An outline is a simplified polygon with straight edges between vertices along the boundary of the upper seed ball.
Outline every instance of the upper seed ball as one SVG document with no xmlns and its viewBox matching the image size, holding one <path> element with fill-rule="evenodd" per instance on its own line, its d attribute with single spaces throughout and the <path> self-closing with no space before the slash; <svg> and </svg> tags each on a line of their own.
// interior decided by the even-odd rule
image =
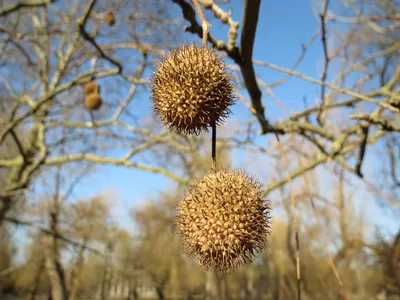
<svg viewBox="0 0 400 300">
<path fill-rule="evenodd" d="M 175 130 L 180 133 L 193 134 L 198 134 L 203 130 L 207 131 L 209 126 L 214 123 L 219 124 L 230 114 L 229 106 L 234 103 L 234 88 L 230 80 L 230 75 L 226 72 L 226 68 L 224 63 L 214 50 L 206 48 L 199 48 L 197 44 L 183 45 L 172 50 L 158 65 L 156 70 L 153 74 L 151 80 L 151 87 L 153 106 L 153 110 L 163 125 Z"/>
<path fill-rule="evenodd" d="M 113 11 L 111 10 L 107 10 L 105 13 L 104 17 L 105 21 L 109 26 L 113 26 L 115 23 L 115 15 Z"/>
<path fill-rule="evenodd" d="M 208 174 L 196 184 L 190 187 L 186 192 L 185 197 L 178 203 L 177 228 L 182 238 L 183 248 L 188 255 L 197 259 L 207 269 L 211 267 L 221 272 L 226 272 L 237 268 L 252 261 L 256 253 L 264 248 L 269 230 L 269 202 L 262 199 L 261 184 L 256 181 L 243 171 L 222 169 L 215 173 Z"/>
<path fill-rule="evenodd" d="M 92 81 L 87 82 L 83 85 L 83 89 L 86 96 L 87 95 L 94 93 L 98 93 L 99 89 L 98 83 L 94 80 L 90 80 Z"/>
</svg>

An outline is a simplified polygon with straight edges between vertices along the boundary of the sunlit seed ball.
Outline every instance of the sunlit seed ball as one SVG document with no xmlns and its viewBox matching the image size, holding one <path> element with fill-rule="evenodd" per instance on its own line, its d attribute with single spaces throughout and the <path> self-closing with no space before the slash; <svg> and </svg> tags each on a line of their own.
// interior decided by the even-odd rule
<svg viewBox="0 0 400 300">
<path fill-rule="evenodd" d="M 111 10 L 107 10 L 104 15 L 105 22 L 110 26 L 113 26 L 115 23 L 115 15 L 113 11 Z"/>
<path fill-rule="evenodd" d="M 98 84 L 95 80 L 91 80 L 83 85 L 83 90 L 86 96 L 87 95 L 94 93 L 98 93 L 99 88 Z"/>
<path fill-rule="evenodd" d="M 234 103 L 234 88 L 231 82 L 230 75 L 226 70 L 226 66 L 215 50 L 201 47 L 196 44 L 182 45 L 174 49 L 159 62 L 156 69 L 151 78 L 151 99 L 153 102 L 153 111 L 163 125 L 175 130 L 179 133 L 192 134 L 198 134 L 203 130 L 208 132 L 208 127 L 214 123 L 221 124 L 230 113 L 229 107 Z"/>
<path fill-rule="evenodd" d="M 182 239 L 183 249 L 187 255 L 194 258 L 207 269 L 212 268 L 223 273 L 236 269 L 253 261 L 257 252 L 261 251 L 265 246 L 270 229 L 269 214 L 270 208 L 269 201 L 262 199 L 261 184 L 251 177 L 245 171 L 239 170 L 220 169 L 207 175 L 189 188 L 178 204 L 178 211 L 176 219 L 176 227 Z"/>
<path fill-rule="evenodd" d="M 96 110 L 100 108 L 102 104 L 102 100 L 99 94 L 97 93 L 93 93 L 88 95 L 87 95 L 85 99 L 85 107 L 89 110 Z"/>
</svg>

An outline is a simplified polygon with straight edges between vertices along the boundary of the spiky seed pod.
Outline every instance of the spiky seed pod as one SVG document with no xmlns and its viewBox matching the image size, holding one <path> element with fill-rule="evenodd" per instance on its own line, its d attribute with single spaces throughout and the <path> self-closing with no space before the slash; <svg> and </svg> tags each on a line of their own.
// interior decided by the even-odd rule
<svg viewBox="0 0 400 300">
<path fill-rule="evenodd" d="M 263 200 L 261 196 L 261 184 L 251 177 L 245 171 L 237 170 L 221 169 L 210 173 L 189 188 L 178 204 L 178 213 L 176 217 L 176 227 L 182 239 L 182 246 L 187 255 L 194 258 L 208 270 L 210 267 L 220 272 L 224 273 L 242 266 L 253 261 L 256 253 L 264 249 L 270 227 L 269 222 L 269 201 Z"/>
<path fill-rule="evenodd" d="M 230 75 L 227 73 L 225 64 L 215 50 L 202 47 L 201 48 L 196 44 L 190 44 L 188 45 L 182 45 L 174 49 L 159 62 L 156 69 L 151 78 L 151 98 L 153 102 L 153 111 L 163 125 L 175 130 L 180 133 L 193 134 L 199 134 L 202 130 L 207 131 L 209 126 L 214 122 L 219 125 L 230 113 L 229 107 L 234 103 L 234 88 L 231 82 Z"/>
<path fill-rule="evenodd" d="M 99 94 L 97 93 L 93 93 L 88 95 L 87 95 L 85 99 L 85 105 L 88 110 L 96 110 L 100 108 L 102 104 L 102 100 Z"/>
<path fill-rule="evenodd" d="M 83 85 L 83 90 L 86 96 L 87 95 L 94 93 L 98 93 L 99 89 L 98 83 L 94 80 L 91 80 Z"/>
<path fill-rule="evenodd" d="M 113 11 L 111 10 L 107 10 L 104 15 L 105 22 L 110 26 L 113 26 L 115 23 L 115 15 Z"/>
</svg>

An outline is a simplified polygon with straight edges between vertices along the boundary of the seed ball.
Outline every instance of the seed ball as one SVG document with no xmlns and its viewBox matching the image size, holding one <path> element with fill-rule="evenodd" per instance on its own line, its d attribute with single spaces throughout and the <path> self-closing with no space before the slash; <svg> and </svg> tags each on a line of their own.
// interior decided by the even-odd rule
<svg viewBox="0 0 400 300">
<path fill-rule="evenodd" d="M 107 10 L 104 15 L 105 22 L 110 26 L 113 26 L 115 23 L 115 15 L 113 11 L 111 10 Z"/>
<path fill-rule="evenodd" d="M 264 249 L 270 229 L 269 215 L 270 207 L 270 202 L 262 199 L 261 184 L 251 177 L 244 171 L 236 169 L 232 170 L 224 168 L 217 171 L 212 171 L 188 189 L 178 204 L 178 212 L 176 218 L 176 228 L 182 239 L 183 250 L 189 256 L 195 259 L 207 269 L 212 268 L 222 273 L 230 271 L 252 262 L 255 257 L 256 253 Z"/>
<path fill-rule="evenodd" d="M 102 104 L 102 101 L 100 95 L 97 93 L 93 93 L 88 95 L 87 95 L 85 99 L 85 107 L 89 110 L 96 110 L 100 108 Z"/>
<path fill-rule="evenodd" d="M 91 80 L 83 85 L 83 90 L 86 96 L 87 95 L 94 93 L 98 93 L 99 88 L 98 84 L 95 80 Z"/>
<path fill-rule="evenodd" d="M 203 130 L 208 132 L 208 127 L 214 123 L 218 125 L 231 113 L 229 108 L 234 102 L 234 88 L 231 82 L 230 75 L 227 73 L 225 64 L 215 50 L 202 47 L 198 47 L 198 44 L 180 45 L 175 48 L 158 63 L 156 70 L 152 75 L 150 88 L 152 93 L 151 98 L 153 105 L 153 111 L 162 125 L 181 133 L 198 135 Z"/>
</svg>

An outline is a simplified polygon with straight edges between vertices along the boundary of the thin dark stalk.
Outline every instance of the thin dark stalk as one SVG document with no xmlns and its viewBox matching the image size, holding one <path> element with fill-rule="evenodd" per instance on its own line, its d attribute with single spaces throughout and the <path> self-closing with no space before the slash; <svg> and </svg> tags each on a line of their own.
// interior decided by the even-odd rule
<svg viewBox="0 0 400 300">
<path fill-rule="evenodd" d="M 216 167 L 216 124 L 214 121 L 212 124 L 212 154 L 213 166 Z"/>
<path fill-rule="evenodd" d="M 196 10 L 202 22 L 202 34 L 203 40 L 202 38 L 203 47 L 206 48 L 208 47 L 207 40 L 208 42 L 208 23 L 205 17 L 201 7 L 198 1 L 199 0 L 191 0 L 194 4 Z M 216 168 L 216 125 L 215 121 L 211 123 L 212 131 L 212 155 L 213 167 Z"/>
</svg>

